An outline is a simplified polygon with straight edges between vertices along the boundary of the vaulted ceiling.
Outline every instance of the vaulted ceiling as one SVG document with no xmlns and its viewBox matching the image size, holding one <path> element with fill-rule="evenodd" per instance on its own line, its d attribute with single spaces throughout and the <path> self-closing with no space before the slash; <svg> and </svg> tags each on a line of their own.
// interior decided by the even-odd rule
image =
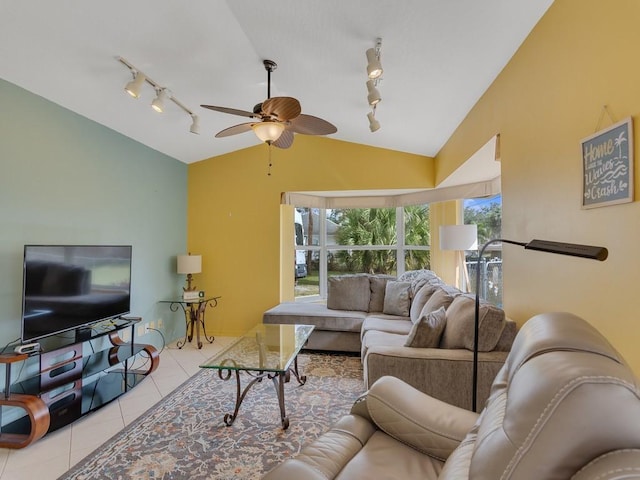
<svg viewBox="0 0 640 480">
<path fill-rule="evenodd" d="M 429 156 L 435 155 L 518 48 L 553 0 L 323 0 L 191 0 L 184 2 L 166 0 L 106 1 L 68 0 L 4 0 L 0 6 L 0 77 L 181 161 L 189 163 L 257 144 L 259 140 L 250 132 L 218 140 L 214 133 L 248 119 L 202 109 L 199 104 L 210 104 L 248 110 L 266 98 L 266 74 L 261 60 L 272 58 L 279 66 L 272 76 L 272 96 L 293 96 L 300 100 L 303 113 L 325 118 L 339 129 L 331 138 Z M 155 94 L 148 84 L 137 101 L 125 94 L 122 87 L 132 78 L 130 71 L 115 59 L 120 55 L 165 88 L 200 118 L 200 135 L 190 134 L 191 117 L 170 102 L 162 115 L 149 108 Z M 374 46 L 377 38 L 382 38 L 381 60 L 385 71 L 378 88 L 383 98 L 375 114 L 382 126 L 376 133 L 369 132 L 365 51 Z"/>
</svg>

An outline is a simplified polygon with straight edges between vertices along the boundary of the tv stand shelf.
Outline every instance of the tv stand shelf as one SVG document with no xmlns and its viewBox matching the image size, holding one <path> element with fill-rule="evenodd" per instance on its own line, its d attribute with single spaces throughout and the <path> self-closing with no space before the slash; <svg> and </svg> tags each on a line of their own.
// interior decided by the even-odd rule
<svg viewBox="0 0 640 480">
<path fill-rule="evenodd" d="M 160 355 L 152 345 L 134 343 L 134 327 L 141 319 L 117 319 L 96 325 L 90 330 L 76 331 L 74 339 L 59 341 L 55 347 L 34 355 L 39 357 L 39 371 L 35 376 L 11 385 L 11 364 L 27 360 L 28 354 L 10 354 L 0 355 L 0 363 L 5 363 L 7 369 L 4 394 L 0 398 L 0 413 L 3 407 L 18 407 L 27 414 L 2 426 L 0 430 L 0 448 L 22 448 L 37 440 L 47 433 L 66 425 L 116 399 L 134 387 L 157 368 Z M 131 342 L 124 342 L 119 334 L 129 327 Z M 95 350 L 92 341 L 103 337 L 109 340 Z M 147 359 L 139 368 L 133 369 L 133 361 L 143 358 Z"/>
</svg>

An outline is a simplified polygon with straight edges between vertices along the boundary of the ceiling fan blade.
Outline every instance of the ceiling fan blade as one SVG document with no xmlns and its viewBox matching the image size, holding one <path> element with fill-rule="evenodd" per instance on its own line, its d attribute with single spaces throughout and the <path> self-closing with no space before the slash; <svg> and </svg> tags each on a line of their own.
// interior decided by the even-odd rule
<svg viewBox="0 0 640 480">
<path fill-rule="evenodd" d="M 276 141 L 272 143 L 273 146 L 284 149 L 291 147 L 294 139 L 294 133 L 286 128 L 281 135 Z"/>
<path fill-rule="evenodd" d="M 220 138 L 234 135 L 242 133 L 251 130 L 251 126 L 256 122 L 247 122 L 249 123 L 244 123 L 233 126 L 222 130 L 215 135 L 216 138 Z"/>
<path fill-rule="evenodd" d="M 288 128 L 297 133 L 311 135 L 327 135 L 337 132 L 337 128 L 332 124 L 320 118 L 309 115 L 301 114 L 289 122 Z"/>
<path fill-rule="evenodd" d="M 201 107 L 212 110 L 224 113 L 242 116 L 252 118 L 261 118 L 261 115 L 253 112 L 225 107 L 216 106 L 208 105 L 201 105 Z"/>
<path fill-rule="evenodd" d="M 262 105 L 262 113 L 266 116 L 272 117 L 280 121 L 287 121 L 298 117 L 301 113 L 301 107 L 299 102 L 297 99 L 290 97 L 273 97 L 264 101 Z"/>
</svg>

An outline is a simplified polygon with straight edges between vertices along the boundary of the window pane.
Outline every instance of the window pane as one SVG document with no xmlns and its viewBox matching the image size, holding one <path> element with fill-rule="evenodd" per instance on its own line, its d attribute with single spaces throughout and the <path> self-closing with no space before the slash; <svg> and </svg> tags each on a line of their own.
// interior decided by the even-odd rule
<svg viewBox="0 0 640 480">
<path fill-rule="evenodd" d="M 405 249 L 405 271 L 417 270 L 422 269 L 430 269 L 430 251 L 426 250 Z"/>
<path fill-rule="evenodd" d="M 367 209 L 354 209 L 332 210 L 329 219 L 338 226 L 336 234 L 337 245 L 395 245 L 397 240 L 396 229 L 396 208 L 374 209 L 375 208 Z"/>
<path fill-rule="evenodd" d="M 395 275 L 397 270 L 396 265 L 396 250 L 352 250 L 332 250 L 328 256 L 328 264 L 329 276 L 347 273 L 371 273 Z"/>
<path fill-rule="evenodd" d="M 404 213 L 405 245 L 417 245 L 426 246 L 430 245 L 430 230 L 429 205 L 417 205 L 415 206 L 408 206 L 404 207 Z"/>
<path fill-rule="evenodd" d="M 318 261 L 311 261 L 310 266 L 307 268 L 306 277 L 296 279 L 294 291 L 295 297 L 302 297 L 315 296 L 319 295 L 319 279 Z M 312 252 L 304 252 L 308 255 L 312 255 Z"/>
<path fill-rule="evenodd" d="M 501 234 L 501 215 L 502 205 L 501 194 L 493 197 L 476 199 L 468 199 L 464 201 L 464 224 L 476 224 L 478 232 L 478 246 L 480 247 L 490 239 L 500 238 Z"/>
<path fill-rule="evenodd" d="M 501 194 L 490 198 L 464 200 L 464 224 L 477 224 L 478 234 L 478 243 L 479 249 L 489 240 L 501 237 L 501 211 L 502 207 Z M 491 244 L 486 249 L 480 263 L 480 284 L 479 293 L 481 298 L 495 305 L 502 306 L 502 250 L 500 244 Z M 476 292 L 477 258 L 477 251 L 476 254 L 467 258 L 467 262 L 471 285 L 471 291 Z"/>
</svg>

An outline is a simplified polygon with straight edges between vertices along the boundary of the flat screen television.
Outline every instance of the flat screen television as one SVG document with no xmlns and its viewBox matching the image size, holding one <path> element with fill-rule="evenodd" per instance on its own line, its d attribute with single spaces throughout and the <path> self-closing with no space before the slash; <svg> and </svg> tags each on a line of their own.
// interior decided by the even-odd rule
<svg viewBox="0 0 640 480">
<path fill-rule="evenodd" d="M 22 319 L 21 339 L 24 343 L 87 326 L 99 321 L 124 315 L 130 312 L 131 260 L 132 246 L 98 245 L 24 245 Z"/>
</svg>

